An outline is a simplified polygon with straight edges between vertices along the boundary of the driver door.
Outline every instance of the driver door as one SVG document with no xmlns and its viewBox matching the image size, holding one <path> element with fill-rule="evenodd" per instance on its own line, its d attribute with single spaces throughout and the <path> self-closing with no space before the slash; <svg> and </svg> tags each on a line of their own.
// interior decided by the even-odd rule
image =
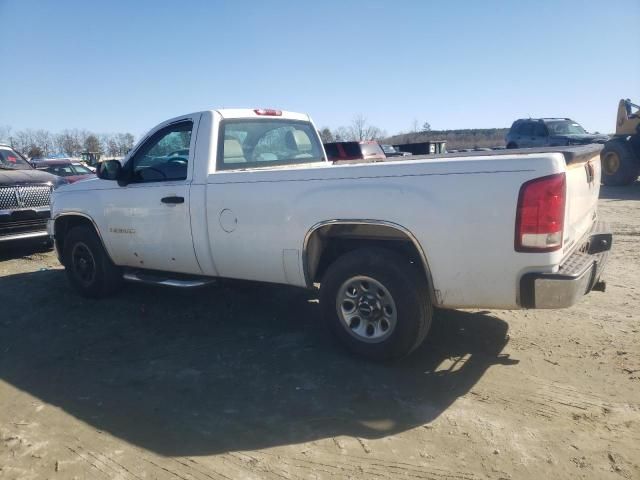
<svg viewBox="0 0 640 480">
<path fill-rule="evenodd" d="M 115 190 L 105 205 L 104 217 L 108 225 L 104 231 L 114 260 L 118 265 L 156 270 L 196 274 L 202 273 L 195 256 L 192 240 L 190 217 L 190 186 L 193 174 L 193 165 L 197 127 L 199 116 L 179 120 L 160 127 L 139 146 L 124 166 L 128 179 L 128 184 Z"/>
</svg>

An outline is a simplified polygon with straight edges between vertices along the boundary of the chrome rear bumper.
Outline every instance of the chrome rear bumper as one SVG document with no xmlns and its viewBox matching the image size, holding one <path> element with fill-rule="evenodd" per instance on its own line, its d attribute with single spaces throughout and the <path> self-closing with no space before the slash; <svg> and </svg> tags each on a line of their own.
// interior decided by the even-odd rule
<svg viewBox="0 0 640 480">
<path fill-rule="evenodd" d="M 612 243 L 612 235 L 607 224 L 603 222 L 597 222 L 592 229 L 583 245 L 565 260 L 556 273 L 528 273 L 521 278 L 520 287 L 520 305 L 524 308 L 548 309 L 565 308 L 573 305 L 583 296 L 593 290 L 604 291 L 604 283 L 600 279 L 605 266 Z"/>
</svg>

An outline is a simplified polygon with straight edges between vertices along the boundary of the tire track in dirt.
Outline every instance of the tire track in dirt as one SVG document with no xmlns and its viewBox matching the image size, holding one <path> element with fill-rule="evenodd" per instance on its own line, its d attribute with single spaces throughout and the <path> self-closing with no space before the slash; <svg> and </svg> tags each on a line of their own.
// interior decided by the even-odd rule
<svg viewBox="0 0 640 480">
<path fill-rule="evenodd" d="M 255 458 L 266 458 L 276 459 L 281 464 L 293 469 L 299 469 L 302 477 L 308 477 L 310 472 L 321 472 L 329 474 L 332 478 L 343 478 L 347 476 L 353 476 L 361 478 L 378 478 L 388 480 L 399 478 L 411 478 L 427 480 L 478 480 L 477 476 L 469 472 L 453 471 L 437 467 L 425 466 L 373 457 L 364 457 L 347 454 L 333 454 L 326 451 L 318 452 L 323 457 L 327 457 L 324 461 L 312 460 L 297 455 L 285 456 L 277 455 L 262 451 L 250 453 Z"/>
</svg>

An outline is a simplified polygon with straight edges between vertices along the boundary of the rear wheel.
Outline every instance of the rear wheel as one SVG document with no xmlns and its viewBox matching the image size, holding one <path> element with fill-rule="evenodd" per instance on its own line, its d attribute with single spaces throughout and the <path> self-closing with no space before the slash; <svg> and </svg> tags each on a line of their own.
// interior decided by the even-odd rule
<svg viewBox="0 0 640 480">
<path fill-rule="evenodd" d="M 350 351 L 373 359 L 384 360 L 402 357 L 408 354 L 422 343 L 430 327 L 432 316 L 432 309 L 426 281 L 421 273 L 408 259 L 392 251 L 379 248 L 367 248 L 352 251 L 340 257 L 328 268 L 321 285 L 321 303 L 325 319 L 331 331 Z"/>
<path fill-rule="evenodd" d="M 91 298 L 98 298 L 107 296 L 117 290 L 122 281 L 121 270 L 112 263 L 103 247 L 101 242 L 93 228 L 86 226 L 79 226 L 70 230 L 64 239 L 63 260 L 67 276 L 70 282 L 81 295 Z"/>
<path fill-rule="evenodd" d="M 602 177 L 602 181 L 605 185 L 612 186 L 619 186 L 628 185 L 632 183 L 637 179 L 639 172 L 638 162 L 634 155 L 633 151 L 625 142 L 613 140 L 606 143 L 601 153 Z"/>
</svg>

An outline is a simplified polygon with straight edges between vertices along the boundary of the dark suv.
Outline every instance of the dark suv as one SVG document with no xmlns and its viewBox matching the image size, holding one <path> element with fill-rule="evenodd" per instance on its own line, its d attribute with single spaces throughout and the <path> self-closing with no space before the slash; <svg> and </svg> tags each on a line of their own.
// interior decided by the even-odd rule
<svg viewBox="0 0 640 480">
<path fill-rule="evenodd" d="M 596 143 L 605 143 L 609 137 L 605 135 L 597 134 L 590 134 L 581 126 L 576 122 L 568 118 L 547 118 L 533 119 L 529 118 L 516 120 L 511 127 L 506 137 L 507 148 L 526 148 L 552 146 L 581 145 Z"/>
<path fill-rule="evenodd" d="M 50 197 L 52 189 L 60 183 L 57 177 L 49 173 L 34 169 L 24 158 L 9 146 L 0 144 L 0 244 L 7 241 L 33 239 L 49 244 L 49 238 L 47 232 L 47 221 L 50 217 Z"/>
</svg>

